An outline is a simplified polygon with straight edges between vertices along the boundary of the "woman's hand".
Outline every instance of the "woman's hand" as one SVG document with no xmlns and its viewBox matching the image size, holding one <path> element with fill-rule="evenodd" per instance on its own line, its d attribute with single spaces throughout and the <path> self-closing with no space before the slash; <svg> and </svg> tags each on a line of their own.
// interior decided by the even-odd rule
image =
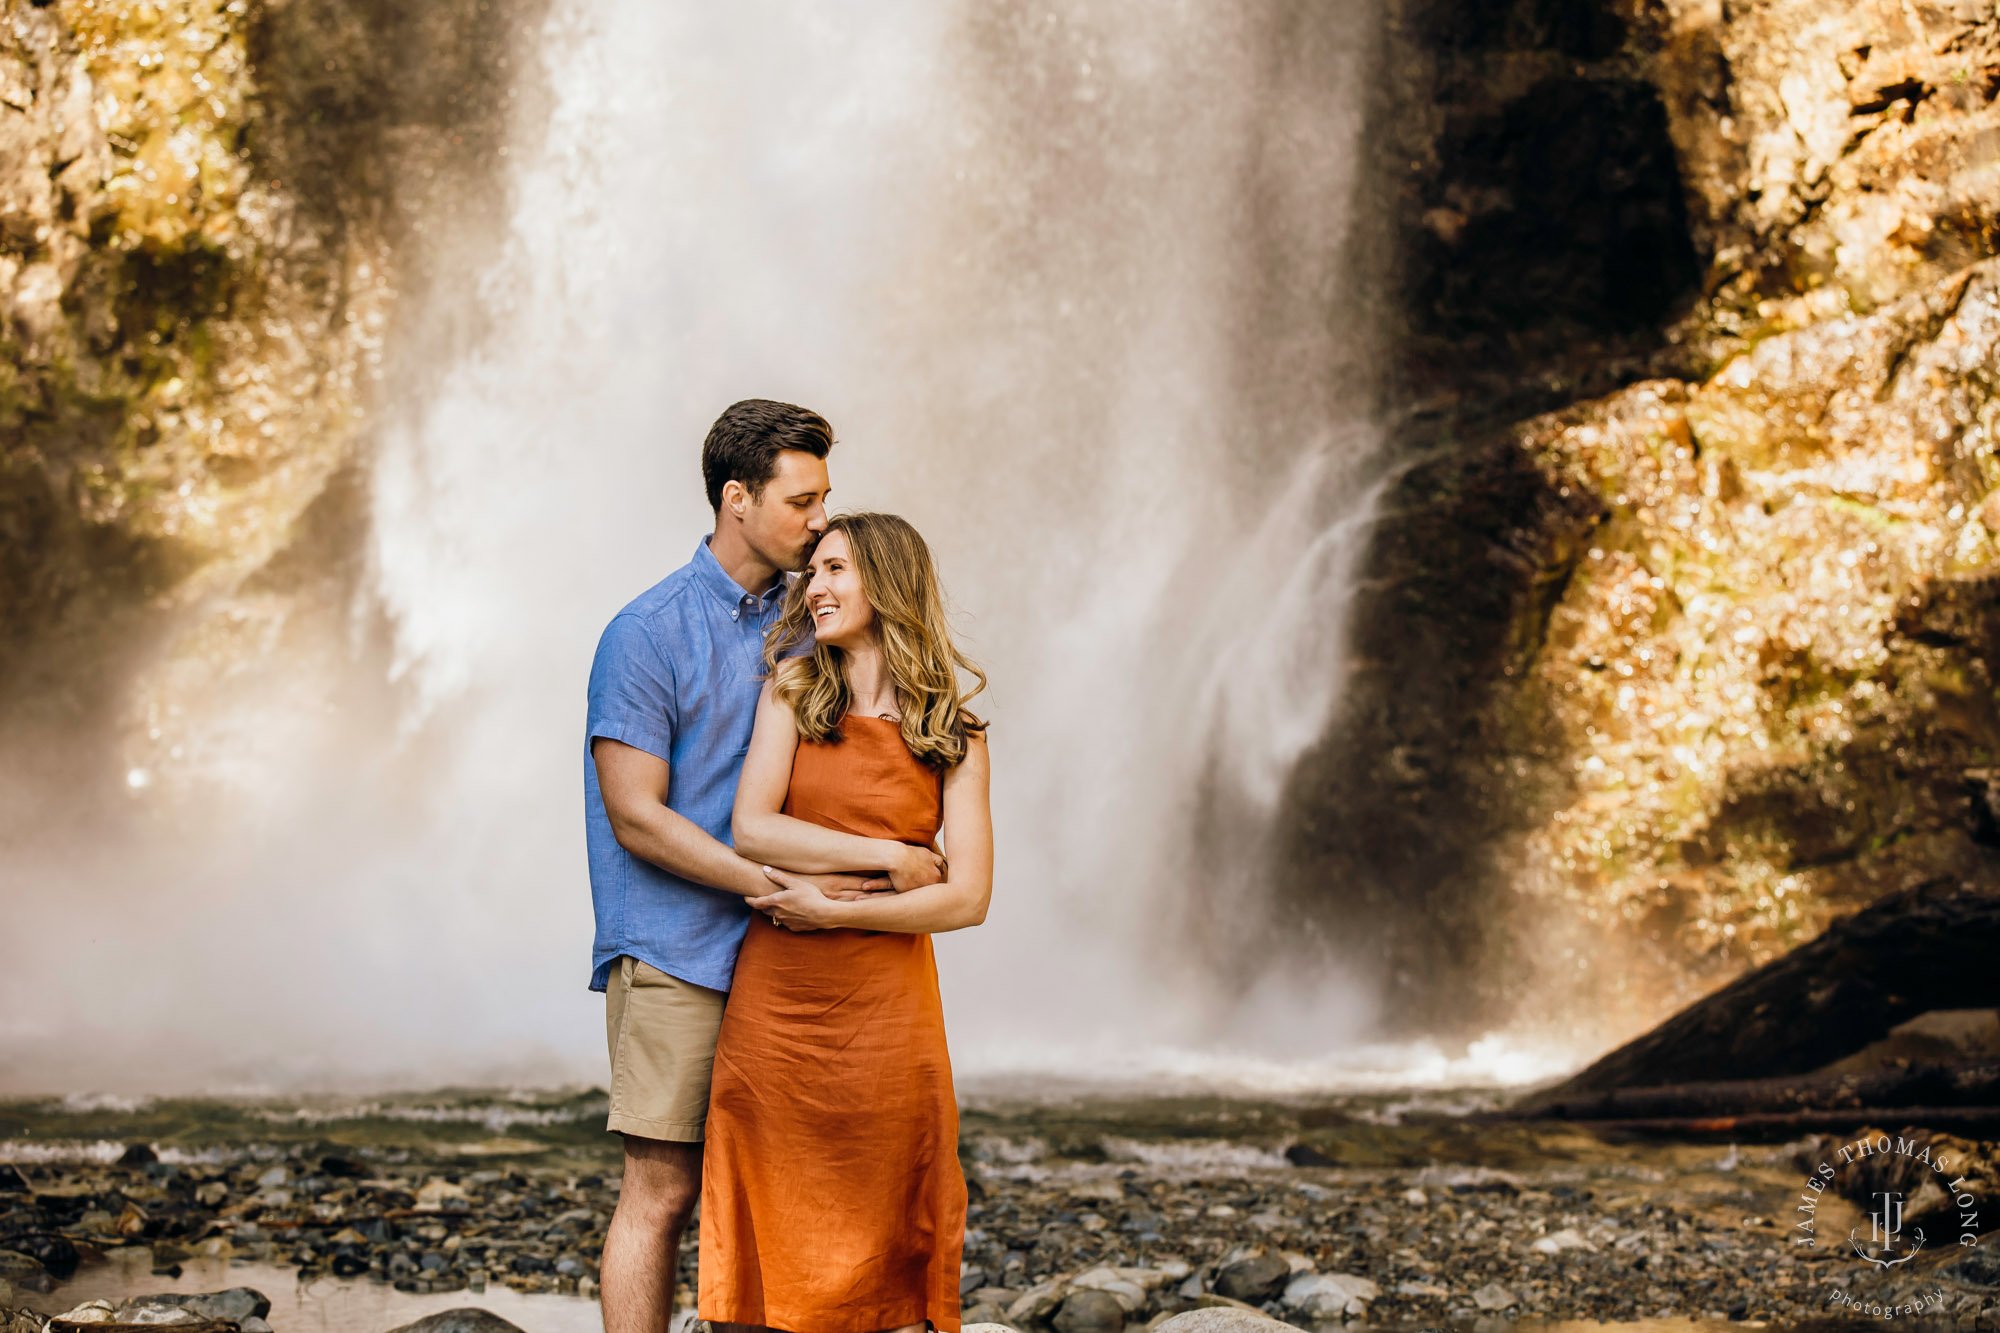
<svg viewBox="0 0 2000 1333">
<path fill-rule="evenodd" d="M 899 893 L 941 882 L 947 877 L 944 857 L 926 847 L 897 843 L 899 850 L 892 858 L 892 864 L 885 868 L 891 888 Z"/>
<path fill-rule="evenodd" d="M 746 900 L 752 909 L 764 913 L 779 927 L 796 931 L 805 931 L 829 928 L 838 924 L 839 904 L 829 898 L 809 879 L 767 866 L 762 873 L 778 887 L 775 892 Z"/>
</svg>

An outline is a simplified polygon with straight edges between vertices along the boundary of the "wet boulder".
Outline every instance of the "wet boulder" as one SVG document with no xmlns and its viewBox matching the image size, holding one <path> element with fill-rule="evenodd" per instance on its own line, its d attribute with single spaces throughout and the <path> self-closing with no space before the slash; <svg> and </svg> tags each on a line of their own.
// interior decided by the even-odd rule
<svg viewBox="0 0 2000 1333">
<path fill-rule="evenodd" d="M 1227 1265 L 1218 1273 L 1214 1284 L 1216 1292 L 1226 1297 L 1255 1305 L 1268 1301 L 1280 1293 L 1292 1275 L 1291 1265 L 1280 1255 L 1268 1252 Z"/>
<path fill-rule="evenodd" d="M 1125 1325 L 1127 1312 L 1123 1303 L 1111 1292 L 1089 1288 L 1076 1288 L 1064 1299 L 1051 1322 L 1059 1333 L 1121 1333 Z"/>
<path fill-rule="evenodd" d="M 242 1325 L 253 1319 L 261 1320 L 270 1313 L 271 1301 L 262 1293 L 247 1286 L 206 1293 L 164 1293 L 133 1298 L 118 1306 L 115 1313 L 117 1323 L 150 1323 L 181 1322 L 160 1316 L 175 1311 L 183 1312 L 187 1320 L 225 1321 Z"/>
<path fill-rule="evenodd" d="M 1297 1277 L 1284 1287 L 1281 1299 L 1285 1307 L 1314 1320 L 1332 1320 L 1344 1317 L 1365 1318 L 1369 1304 L 1381 1295 L 1380 1285 L 1366 1278 L 1342 1273 L 1325 1274 L 1309 1273 Z"/>
<path fill-rule="evenodd" d="M 1279 1333 L 1292 1326 L 1260 1311 L 1232 1306 L 1214 1306 L 1189 1311 L 1169 1317 L 1154 1326 L 1153 1333 Z"/>
</svg>

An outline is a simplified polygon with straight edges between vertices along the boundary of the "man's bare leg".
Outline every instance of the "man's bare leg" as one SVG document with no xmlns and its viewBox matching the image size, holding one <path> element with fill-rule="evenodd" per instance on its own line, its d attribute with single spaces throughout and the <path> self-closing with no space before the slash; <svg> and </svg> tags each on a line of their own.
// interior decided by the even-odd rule
<svg viewBox="0 0 2000 1333">
<path fill-rule="evenodd" d="M 601 1262 L 601 1304 L 606 1333 L 668 1333 L 673 1311 L 673 1291 L 680 1240 L 700 1193 L 702 1144 L 661 1141 L 626 1134 L 625 1138 L 624 1173 L 619 1200 L 606 1233 Z"/>
</svg>

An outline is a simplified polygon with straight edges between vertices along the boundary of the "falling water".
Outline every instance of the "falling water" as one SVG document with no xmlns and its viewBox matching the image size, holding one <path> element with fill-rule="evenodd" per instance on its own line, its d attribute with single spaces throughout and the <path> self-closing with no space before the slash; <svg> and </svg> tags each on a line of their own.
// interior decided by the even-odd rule
<svg viewBox="0 0 2000 1333">
<path fill-rule="evenodd" d="M 580 673 L 593 633 L 621 602 L 684 558 L 706 523 L 695 451 L 709 417 L 736 396 L 775 396 L 814 405 L 836 423 L 835 500 L 904 512 L 933 538 L 969 644 L 991 669 L 1001 872 L 990 924 L 942 951 L 963 1064 L 1063 1065 L 1219 1037 L 1234 1000 L 1201 955 L 1248 929 L 1193 942 L 1190 927 L 1260 917 L 1262 837 L 1289 762 L 1322 731 L 1337 698 L 1343 601 L 1370 496 L 1366 338 L 1348 245 L 1371 16 L 1365 6 L 878 4 L 831 18 L 811 6 L 689 7 L 607 1 L 563 19 L 546 46 L 557 111 L 520 177 L 513 247 L 488 278 L 497 332 L 390 441 L 378 469 L 377 569 L 405 665 L 433 701 L 483 694 L 458 734 L 464 791 L 487 801 L 514 767 L 515 876 L 554 889 L 541 915 L 581 914 L 571 770 Z M 1338 1044 L 1366 1025 L 1361 1007 L 1329 1030 L 1323 1005 L 1316 1038 Z M 521 763 L 528 736 L 547 762 Z"/>
<path fill-rule="evenodd" d="M 967 647 L 990 670 L 999 874 L 988 924 L 940 943 L 947 1006 L 962 1071 L 1353 1079 L 1370 999 L 1340 981 L 1244 962 L 1265 923 L 1265 861 L 1283 779 L 1339 706 L 1344 613 L 1378 484 L 1365 264 L 1353 228 L 1375 18 L 1373 3 L 893 0 L 832 8 L 785 0 L 727 5 L 591 0 L 561 8 L 532 42 L 546 88 L 512 141 L 512 229 L 470 297 L 483 335 L 446 353 L 406 336 L 409 393 L 386 405 L 374 469 L 367 608 L 390 626 L 390 659 L 352 668 L 394 682 L 394 724 L 329 724 L 260 772 L 239 818 L 148 864 L 146 874 L 205 887 L 145 913 L 144 944 L 109 929 L 96 938 L 118 980 L 18 1038 L 40 1050 L 78 1035 L 102 1056 L 76 1076 L 118 1082 L 102 1065 L 128 1052 L 139 1078 L 178 1083 L 138 1054 L 164 1034 L 195 1081 L 600 1078 L 578 787 L 584 676 L 597 632 L 622 603 L 683 561 L 708 523 L 696 462 L 707 423 L 730 400 L 764 395 L 812 405 L 836 425 L 835 505 L 901 511 L 932 539 Z M 130 877 L 132 867 L 75 854 L 62 872 L 82 884 Z M 259 715 L 311 714 L 312 674 Z M 1414 1066 L 1404 1051 L 1389 1076 L 1450 1078 L 1459 1066 Z M 52 934 L 75 910 L 48 908 L 35 927 Z"/>
</svg>

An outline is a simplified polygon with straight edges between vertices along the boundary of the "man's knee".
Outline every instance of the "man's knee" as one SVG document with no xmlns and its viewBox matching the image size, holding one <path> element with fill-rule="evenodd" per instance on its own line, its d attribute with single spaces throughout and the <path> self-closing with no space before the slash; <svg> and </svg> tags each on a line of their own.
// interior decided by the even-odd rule
<svg viewBox="0 0 2000 1333">
<path fill-rule="evenodd" d="M 642 1139 L 627 1135 L 626 1140 L 625 1170 L 620 1192 L 619 1210 L 632 1212 L 635 1221 L 665 1230 L 678 1229 L 687 1222 L 699 1197 L 701 1144 Z"/>
</svg>

